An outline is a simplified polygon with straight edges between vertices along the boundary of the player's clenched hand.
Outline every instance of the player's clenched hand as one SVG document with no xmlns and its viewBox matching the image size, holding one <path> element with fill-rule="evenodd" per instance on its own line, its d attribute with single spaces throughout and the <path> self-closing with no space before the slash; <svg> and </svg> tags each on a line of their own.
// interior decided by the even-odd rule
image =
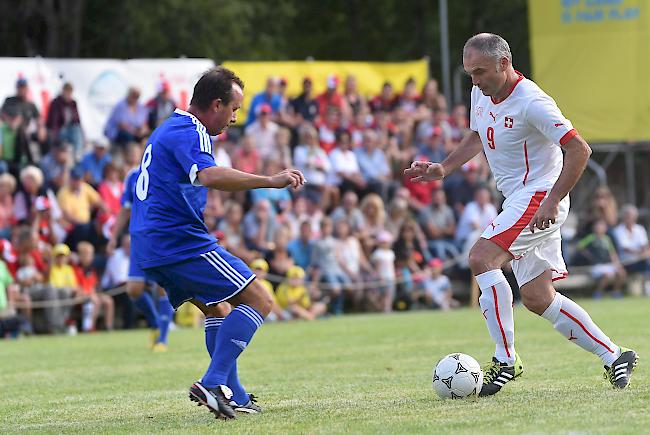
<svg viewBox="0 0 650 435">
<path fill-rule="evenodd" d="M 408 167 L 403 173 L 412 180 L 410 181 L 423 183 L 443 179 L 445 174 L 442 164 L 424 161 L 414 161 L 409 169 Z"/>
<path fill-rule="evenodd" d="M 542 230 L 546 229 L 556 222 L 556 219 L 559 213 L 558 204 L 554 202 L 548 200 L 543 202 L 533 217 L 529 224 L 529 228 L 531 232 L 534 232 L 535 228 Z"/>
<path fill-rule="evenodd" d="M 299 170 L 293 169 L 286 169 L 270 177 L 270 187 L 277 188 L 291 187 L 295 189 L 303 185 L 306 181 L 303 174 Z"/>
</svg>

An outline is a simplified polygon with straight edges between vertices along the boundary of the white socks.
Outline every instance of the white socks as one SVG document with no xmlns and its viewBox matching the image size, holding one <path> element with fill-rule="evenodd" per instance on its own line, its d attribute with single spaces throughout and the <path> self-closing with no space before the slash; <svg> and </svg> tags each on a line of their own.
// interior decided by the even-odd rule
<svg viewBox="0 0 650 435">
<path fill-rule="evenodd" d="M 479 301 L 483 315 L 486 319 L 488 329 L 491 337 L 496 344 L 495 357 L 501 362 L 505 362 L 509 365 L 513 365 L 515 361 L 514 334 L 513 301 L 512 291 L 501 269 L 494 269 L 475 276 L 481 291 L 481 295 Z"/>
<path fill-rule="evenodd" d="M 554 328 L 568 339 L 584 349 L 600 357 L 604 364 L 610 367 L 613 363 L 621 354 L 620 348 L 609 339 L 592 320 L 586 311 L 574 302 L 560 293 L 556 293 L 555 297 L 549 306 L 541 316 L 553 324 Z"/>
</svg>

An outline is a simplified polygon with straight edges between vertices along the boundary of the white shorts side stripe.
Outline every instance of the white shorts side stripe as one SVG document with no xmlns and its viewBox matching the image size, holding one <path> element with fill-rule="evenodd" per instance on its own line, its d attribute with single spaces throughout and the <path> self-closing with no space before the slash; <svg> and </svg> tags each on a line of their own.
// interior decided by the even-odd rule
<svg viewBox="0 0 650 435">
<path fill-rule="evenodd" d="M 214 255 L 214 251 L 205 253 L 211 260 L 212 260 L 214 264 L 218 265 L 222 273 L 226 273 L 231 276 L 234 281 L 238 283 L 238 286 L 242 287 L 245 281 L 244 278 L 231 267 L 228 267 L 229 265 L 223 261 L 221 261 Z"/>
<path fill-rule="evenodd" d="M 207 261 L 217 270 L 225 277 L 238 287 L 240 287 L 241 283 L 237 281 L 234 277 L 224 270 L 212 260 L 212 258 L 207 255 L 207 253 L 203 254 L 200 255 Z"/>
<path fill-rule="evenodd" d="M 208 254 L 217 262 L 225 268 L 229 270 L 233 275 L 241 281 L 242 285 L 245 283 L 246 279 L 225 260 L 215 251 L 208 252 Z"/>
</svg>

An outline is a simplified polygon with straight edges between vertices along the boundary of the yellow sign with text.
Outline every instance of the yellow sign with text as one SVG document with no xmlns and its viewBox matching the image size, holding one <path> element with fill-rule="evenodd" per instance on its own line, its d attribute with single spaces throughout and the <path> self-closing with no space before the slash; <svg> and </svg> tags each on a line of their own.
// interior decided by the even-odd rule
<svg viewBox="0 0 650 435">
<path fill-rule="evenodd" d="M 565 116 L 570 119 L 582 136 L 593 142 L 650 141 L 650 88 L 647 76 L 650 64 L 650 3 L 646 0 L 529 0 L 529 19 L 533 78 L 542 89 L 555 99 Z"/>
<path fill-rule="evenodd" d="M 406 81 L 411 77 L 415 79 L 418 89 L 422 87 L 428 79 L 428 61 L 424 59 L 417 61 L 391 63 L 365 62 L 306 61 L 253 62 L 249 61 L 226 61 L 222 65 L 232 70 L 245 82 L 245 98 L 239 122 L 245 121 L 248 103 L 256 93 L 263 91 L 268 77 L 284 78 L 288 81 L 287 94 L 291 97 L 297 96 L 301 92 L 303 79 L 307 77 L 311 77 L 313 84 L 313 95 L 317 96 L 326 89 L 326 80 L 329 75 L 334 74 L 340 78 L 339 91 L 343 92 L 343 84 L 348 74 L 356 77 L 359 92 L 368 96 L 373 96 L 379 93 L 384 82 L 390 81 L 396 91 L 401 91 Z"/>
</svg>

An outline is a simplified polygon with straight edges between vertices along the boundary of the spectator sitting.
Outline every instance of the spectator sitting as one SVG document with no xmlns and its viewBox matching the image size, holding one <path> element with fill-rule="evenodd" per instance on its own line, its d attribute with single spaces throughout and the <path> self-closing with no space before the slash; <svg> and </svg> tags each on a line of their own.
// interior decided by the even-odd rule
<svg viewBox="0 0 650 435">
<path fill-rule="evenodd" d="M 262 104 L 266 104 L 270 106 L 272 113 L 277 113 L 280 108 L 281 103 L 281 99 L 277 92 L 278 80 L 273 77 L 267 77 L 265 90 L 253 96 L 249 106 L 249 111 L 247 115 L 245 126 L 246 128 L 257 120 L 257 116 L 259 113 L 259 108 Z"/>
<path fill-rule="evenodd" d="M 271 311 L 265 321 L 276 321 L 289 320 L 289 318 L 278 304 L 273 285 L 266 278 L 269 268 L 268 263 L 263 259 L 257 257 L 250 265 L 251 271 L 256 275 L 256 279 L 267 291 L 271 297 L 273 302 Z"/>
<path fill-rule="evenodd" d="M 169 117 L 174 111 L 177 106 L 171 95 L 171 88 L 169 82 L 163 79 L 159 84 L 157 95 L 146 104 L 148 111 L 148 119 L 147 121 L 149 130 L 153 131 Z"/>
<path fill-rule="evenodd" d="M 56 140 L 63 143 L 70 143 L 73 147 L 73 158 L 76 160 L 80 158 L 83 152 L 84 147 L 83 136 L 77 104 L 73 97 L 73 86 L 67 81 L 62 88 L 61 94 L 52 101 L 49 107 L 46 124 L 50 134 Z"/>
<path fill-rule="evenodd" d="M 212 141 L 212 149 L 215 162 L 217 166 L 222 167 L 232 168 L 232 162 L 229 154 L 226 150 L 224 144 L 229 139 L 222 139 L 222 134 L 227 136 L 227 132 L 225 132 L 220 135 L 216 136 Z"/>
<path fill-rule="evenodd" d="M 367 111 L 367 103 L 366 99 L 358 90 L 356 77 L 353 75 L 347 75 L 344 86 L 344 95 L 343 95 L 347 105 L 350 109 L 353 116 L 359 113 Z"/>
<path fill-rule="evenodd" d="M 231 252 L 235 255 L 243 259 L 252 260 L 252 255 L 248 250 L 245 243 L 244 231 L 242 223 L 243 209 L 239 203 L 231 200 L 225 203 L 225 213 L 224 217 L 217 226 L 217 231 L 223 234 L 225 240 L 220 242 Z"/>
<path fill-rule="evenodd" d="M 296 265 L 306 269 L 311 265 L 312 259 L 312 253 L 314 242 L 312 239 L 312 230 L 311 223 L 305 220 L 301 222 L 299 229 L 299 237 L 289 242 L 286 249 Z"/>
<path fill-rule="evenodd" d="M 246 213 L 242 223 L 246 245 L 249 249 L 264 253 L 268 252 L 272 249 L 275 233 L 277 229 L 276 221 L 273 217 L 273 213 L 270 202 L 264 199 L 257 202 L 250 211 Z"/>
<path fill-rule="evenodd" d="M 244 131 L 245 135 L 252 138 L 255 148 L 258 152 L 262 161 L 266 161 L 274 153 L 276 146 L 276 134 L 279 129 L 279 125 L 271 120 L 272 109 L 269 104 L 264 103 L 259 106 L 259 113 L 254 122 L 248 124 Z"/>
<path fill-rule="evenodd" d="M 336 145 L 337 138 L 336 137 L 336 133 L 340 127 L 340 113 L 338 109 L 332 106 L 330 106 L 327 111 L 326 115 L 315 123 L 318 133 L 318 139 L 320 147 L 328 154 L 333 150 Z"/>
<path fill-rule="evenodd" d="M 479 179 L 479 167 L 474 161 L 470 161 L 462 165 L 462 175 L 460 180 L 451 180 L 451 177 L 447 178 L 444 186 L 447 198 L 452 201 L 452 206 L 455 212 L 459 217 L 462 213 L 464 208 L 474 198 L 476 190 L 481 186 Z"/>
<path fill-rule="evenodd" d="M 433 258 L 428 262 L 424 278 L 422 282 L 423 294 L 424 299 L 427 305 L 431 307 L 437 307 L 445 311 L 450 309 L 459 307 L 460 303 L 453 297 L 453 292 L 449 278 L 442 273 L 443 269 L 443 262 L 437 258 Z"/>
<path fill-rule="evenodd" d="M 71 171 L 69 183 L 61 188 L 57 196 L 63 215 L 65 221 L 69 222 L 71 227 L 68 236 L 68 240 L 71 245 L 76 247 L 76 243 L 81 240 L 92 241 L 97 239 L 97 233 L 91 220 L 91 215 L 94 210 L 99 209 L 107 214 L 109 211 L 103 203 L 100 196 L 94 188 L 82 180 L 82 172 L 78 167 Z"/>
<path fill-rule="evenodd" d="M 417 110 L 419 105 L 420 97 L 417 92 L 416 87 L 416 82 L 413 77 L 409 77 L 405 83 L 404 89 L 402 94 L 398 97 L 397 104 L 397 108 L 399 108 L 410 114 L 414 114 Z"/>
<path fill-rule="evenodd" d="M 377 247 L 370 256 L 370 260 L 377 272 L 377 276 L 381 283 L 379 290 L 379 306 L 383 312 L 387 313 L 392 311 L 392 306 L 395 293 L 396 278 L 395 263 L 395 254 L 391 247 L 393 239 L 389 231 L 381 231 L 377 236 Z"/>
<path fill-rule="evenodd" d="M 112 163 L 108 163 L 104 168 L 103 175 L 103 180 L 98 187 L 98 192 L 101 199 L 108 209 L 108 213 L 104 216 L 99 219 L 105 221 L 112 217 L 116 217 L 120 211 L 121 207 L 121 199 L 124 188 L 124 184 L 120 177 L 116 166 Z"/>
<path fill-rule="evenodd" d="M 420 272 L 421 268 L 429 259 L 430 255 L 427 249 L 426 241 L 422 232 L 416 222 L 409 218 L 403 224 L 400 228 L 393 246 L 394 253 L 397 261 L 404 266 L 408 267 L 409 271 L 416 273 Z"/>
<path fill-rule="evenodd" d="M 424 156 L 427 161 L 436 162 L 442 162 L 446 156 L 444 139 L 442 129 L 438 126 L 432 127 L 430 135 L 425 142 L 419 148 L 418 153 L 420 156 Z"/>
<path fill-rule="evenodd" d="M 330 178 L 329 183 L 338 187 L 341 193 L 349 191 L 362 191 L 366 188 L 366 184 L 360 173 L 360 170 L 356 155 L 352 149 L 351 137 L 349 132 L 345 130 L 338 130 L 337 135 L 337 146 L 333 149 L 329 155 L 331 166 Z"/>
<path fill-rule="evenodd" d="M 298 266 L 294 266 L 287 271 L 287 279 L 279 285 L 276 295 L 279 306 L 288 313 L 295 319 L 313 320 L 325 314 L 327 307 L 325 303 L 321 302 L 312 302 L 310 296 L 307 291 L 304 280 L 305 276 L 304 270 Z"/>
<path fill-rule="evenodd" d="M 408 201 L 403 198 L 398 197 L 394 197 L 388 205 L 388 211 L 386 219 L 386 228 L 391 234 L 394 240 L 398 237 L 400 230 L 406 221 L 410 219 L 410 212 L 408 206 Z"/>
<path fill-rule="evenodd" d="M 637 223 L 638 215 L 638 211 L 635 206 L 628 204 L 623 207 L 621 212 L 622 216 L 622 222 L 614 228 L 613 234 L 618 250 L 618 254 L 628 274 L 643 273 L 646 279 L 645 288 L 646 295 L 650 296 L 650 247 L 647 232 L 645 228 Z"/>
<path fill-rule="evenodd" d="M 609 229 L 613 228 L 617 223 L 618 219 L 618 207 L 617 202 L 610 189 L 606 186 L 599 186 L 594 192 L 588 213 L 590 213 L 586 217 L 585 221 L 589 222 L 593 222 L 598 219 L 603 219 L 606 223 Z"/>
<path fill-rule="evenodd" d="M 370 101 L 370 105 L 372 112 L 389 112 L 393 110 L 397 103 L 397 99 L 395 95 L 394 95 L 392 83 L 388 82 L 384 82 L 380 95 L 376 96 Z"/>
<path fill-rule="evenodd" d="M 253 138 L 245 134 L 240 140 L 239 146 L 234 153 L 233 159 L 233 167 L 241 171 L 251 173 L 259 173 L 261 166 L 261 160 L 258 152 L 255 148 L 255 144 Z"/>
<path fill-rule="evenodd" d="M 402 176 L 402 185 L 409 191 L 409 198 L 408 202 L 411 207 L 418 211 L 428 208 L 431 204 L 434 191 L 442 184 L 440 180 L 424 183 L 415 182 L 407 176 Z M 417 156 L 415 160 L 429 161 L 428 157 L 424 156 Z"/>
<path fill-rule="evenodd" d="M 0 174 L 0 238 L 5 239 L 10 239 L 12 227 L 17 223 L 13 213 L 14 205 L 13 193 L 16 188 L 16 179 L 10 173 Z"/>
<path fill-rule="evenodd" d="M 577 249 L 577 253 L 583 260 L 586 264 L 591 266 L 591 274 L 594 279 L 599 280 L 594 294 L 594 298 L 601 298 L 604 292 L 609 285 L 613 286 L 612 297 L 618 297 L 622 296 L 622 287 L 625 281 L 626 275 L 625 271 L 618 259 L 614 245 L 607 233 L 607 222 L 603 219 L 597 219 L 593 225 L 593 232 L 578 242 Z"/>
<path fill-rule="evenodd" d="M 319 278 L 313 280 L 324 282 L 328 288 L 327 293 L 331 301 L 331 309 L 333 313 L 338 315 L 343 313 L 343 309 L 344 297 L 343 290 L 349 288 L 351 283 L 350 278 L 346 275 L 341 266 L 341 262 L 337 255 L 337 242 L 332 235 L 333 231 L 333 227 L 332 220 L 327 217 L 322 219 L 321 224 L 321 238 L 315 241 L 312 253 L 311 264 L 315 272 L 314 276 Z"/>
<path fill-rule="evenodd" d="M 42 171 L 37 166 L 27 166 L 20 171 L 20 187 L 14 198 L 14 217 L 18 223 L 28 223 L 32 221 L 36 212 L 34 208 L 34 204 L 37 197 L 45 192 L 42 188 L 44 179 Z"/>
<path fill-rule="evenodd" d="M 365 182 L 368 186 L 367 190 L 379 194 L 384 198 L 387 196 L 388 189 L 390 182 L 391 172 L 384 151 L 379 147 L 377 134 L 371 130 L 366 130 L 363 135 L 363 145 L 355 150 L 360 170 Z"/>
<path fill-rule="evenodd" d="M 291 110 L 296 118 L 295 124 L 299 125 L 306 121 L 312 123 L 318 114 L 319 107 L 317 102 L 313 97 L 312 92 L 313 86 L 311 78 L 305 77 L 302 84 L 302 93 L 294 99 L 290 101 Z"/>
<path fill-rule="evenodd" d="M 275 213 L 279 213 L 284 210 L 287 210 L 291 205 L 291 195 L 287 187 L 279 189 L 269 188 L 264 188 L 254 189 L 250 191 L 251 200 L 253 205 L 262 200 L 268 200 L 273 207 Z M 270 160 L 265 162 L 264 167 L 263 174 L 271 176 L 282 171 L 282 166 L 276 160 Z"/>
<path fill-rule="evenodd" d="M 360 207 L 364 219 L 362 228 L 358 235 L 367 253 L 372 252 L 376 242 L 376 238 L 380 232 L 386 230 L 386 215 L 384 203 L 380 196 L 376 194 L 367 194 L 361 202 Z"/>
<path fill-rule="evenodd" d="M 356 235 L 364 229 L 364 217 L 358 206 L 358 197 L 356 193 L 352 191 L 347 191 L 343 196 L 341 205 L 332 212 L 331 217 L 335 224 L 340 220 L 346 220 L 350 225 L 352 233 Z"/>
<path fill-rule="evenodd" d="M 331 168 L 330 160 L 327 154 L 318 144 L 318 136 L 316 130 L 311 126 L 306 125 L 299 130 L 300 144 L 294 149 L 294 166 L 304 174 L 305 178 L 309 181 L 306 187 L 306 191 L 313 196 L 314 202 L 322 204 L 322 208 L 326 210 L 329 205 L 333 203 L 338 192 L 335 188 L 328 183 L 328 178 Z"/>
<path fill-rule="evenodd" d="M 352 235 L 348 221 L 343 219 L 334 222 L 337 245 L 336 252 L 339 263 L 344 273 L 349 277 L 351 284 L 348 289 L 352 300 L 353 310 L 360 311 L 364 293 L 364 282 L 371 277 L 372 272 L 372 268 L 365 255 L 358 239 Z"/>
<path fill-rule="evenodd" d="M 271 152 L 269 159 L 278 162 L 282 168 L 290 168 L 292 165 L 291 136 L 291 131 L 285 127 L 280 127 L 276 133 L 275 138 L 275 148 Z"/>
<path fill-rule="evenodd" d="M 105 326 L 108 331 L 113 330 L 114 310 L 113 299 L 108 294 L 96 292 L 99 282 L 97 272 L 93 265 L 94 257 L 94 248 L 89 242 L 80 242 L 77 246 L 79 257 L 78 265 L 74 266 L 74 270 L 77 282 L 77 298 L 83 300 L 82 311 L 82 328 L 84 332 L 93 332 L 96 328 L 96 323 L 100 313 L 103 309 Z"/>
<path fill-rule="evenodd" d="M 39 165 L 45 177 L 46 187 L 53 189 L 56 193 L 66 183 L 68 173 L 72 167 L 73 159 L 71 152 L 71 146 L 68 142 L 56 141 L 48 153 L 44 156 Z"/>
<path fill-rule="evenodd" d="M 69 263 L 69 259 L 71 252 L 69 247 L 65 244 L 58 244 L 53 248 L 52 253 L 54 260 L 51 266 L 49 276 L 49 284 L 54 291 L 58 299 L 69 299 L 78 292 L 78 284 L 73 267 Z M 66 305 L 63 309 L 60 317 L 57 322 L 57 329 L 62 328 L 61 319 L 67 319 L 72 308 Z"/>
<path fill-rule="evenodd" d="M 341 94 L 337 90 L 339 83 L 339 78 L 334 75 L 327 76 L 326 85 L 326 91 L 319 95 L 316 99 L 319 109 L 319 114 L 323 119 L 327 114 L 331 107 L 337 110 L 341 113 L 349 113 L 349 109 L 345 100 Z"/>
<path fill-rule="evenodd" d="M 126 98 L 116 104 L 112 111 L 104 131 L 106 137 L 113 142 L 122 146 L 132 142 L 140 142 L 149 132 L 147 124 L 148 112 L 147 108 L 138 101 L 140 97 L 140 93 L 139 89 L 132 87 L 129 90 Z"/>
<path fill-rule="evenodd" d="M 459 143 L 469 130 L 469 120 L 467 114 L 467 107 L 463 104 L 456 104 L 453 109 L 449 121 L 451 129 L 451 139 L 453 143 Z"/>
<path fill-rule="evenodd" d="M 130 258 L 130 234 L 123 234 L 120 239 L 120 247 L 114 250 L 108 259 L 101 282 L 101 286 L 104 288 L 112 288 L 117 287 L 126 283 L 128 279 L 128 275 Z"/>
<path fill-rule="evenodd" d="M 108 143 L 104 138 L 99 138 L 92 141 L 93 150 L 87 153 L 82 159 L 79 165 L 83 172 L 84 181 L 95 187 L 103 180 L 104 170 L 107 164 L 111 162 L 111 157 L 108 153 Z"/>
<path fill-rule="evenodd" d="M 481 186 L 476 190 L 473 201 L 467 204 L 464 208 L 456 230 L 456 245 L 463 248 L 464 255 L 462 256 L 463 261 L 467 261 L 469 250 L 474 243 L 478 240 L 482 232 L 497 216 L 497 212 L 495 207 L 491 202 L 491 193 L 485 186 Z"/>
<path fill-rule="evenodd" d="M 444 259 L 452 258 L 460 254 L 453 242 L 456 230 L 456 220 L 452 209 L 447 204 L 445 192 L 439 184 L 434 189 L 432 193 L 432 202 L 430 207 L 424 208 L 419 212 L 417 219 L 419 224 L 423 229 L 428 242 L 429 249 L 436 257 Z"/>
<path fill-rule="evenodd" d="M 430 110 L 446 110 L 446 101 L 444 95 L 440 94 L 437 80 L 430 78 L 425 84 L 422 91 L 421 104 L 423 106 Z"/>
<path fill-rule="evenodd" d="M 288 269 L 294 265 L 294 261 L 288 252 L 287 246 L 290 239 L 290 233 L 288 227 L 280 226 L 275 233 L 274 238 L 273 248 L 267 256 L 268 261 L 270 265 L 270 270 L 272 274 L 279 276 L 285 275 Z"/>
</svg>

